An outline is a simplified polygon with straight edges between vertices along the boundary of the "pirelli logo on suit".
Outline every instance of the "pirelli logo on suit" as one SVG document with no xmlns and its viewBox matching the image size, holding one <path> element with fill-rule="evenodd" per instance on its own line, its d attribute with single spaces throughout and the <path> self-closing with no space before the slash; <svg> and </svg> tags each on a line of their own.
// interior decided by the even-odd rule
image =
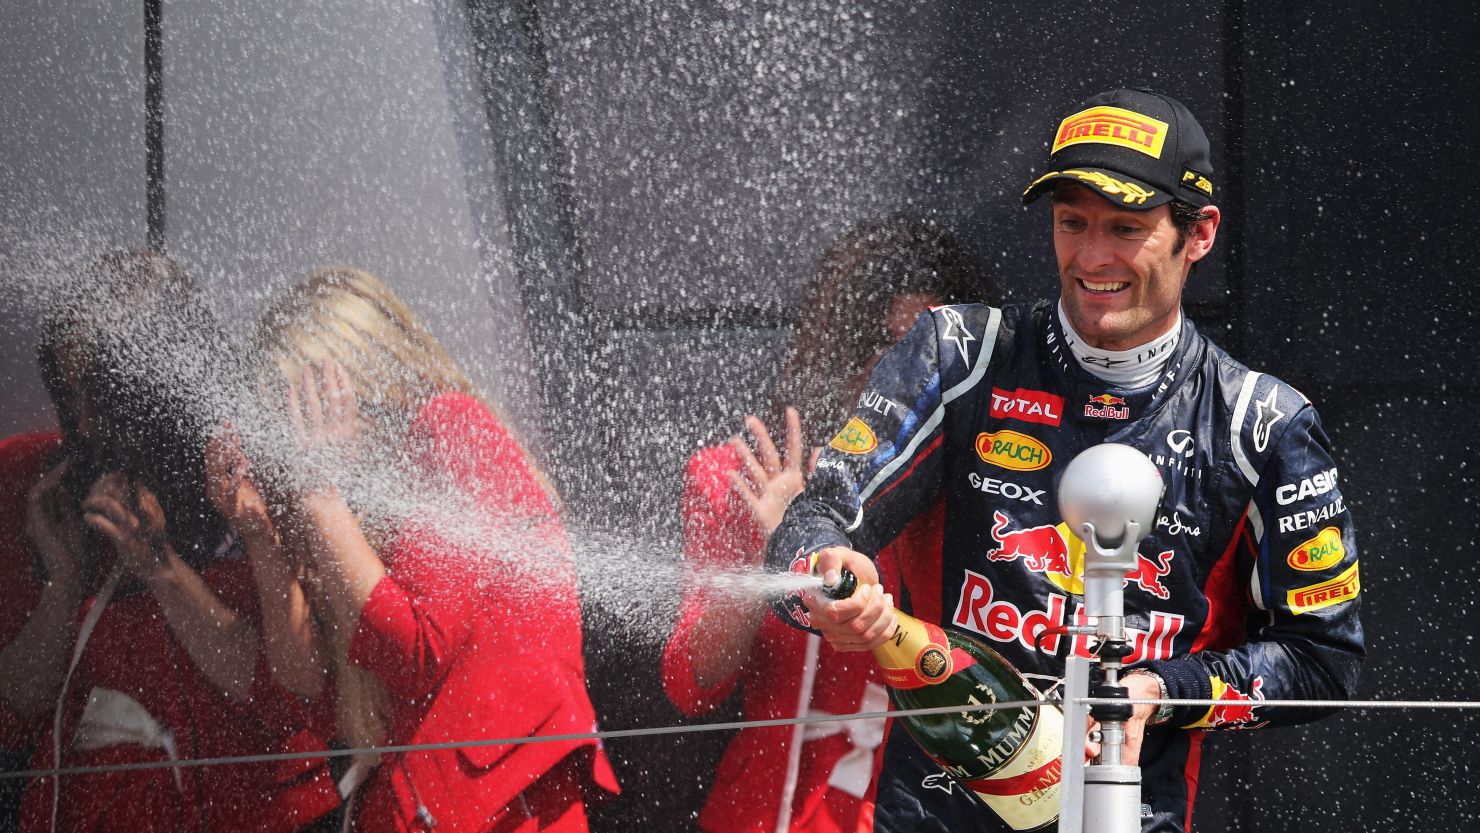
<svg viewBox="0 0 1480 833">
<path fill-rule="evenodd" d="M 1360 591 L 1358 564 L 1355 563 L 1337 577 L 1327 581 L 1287 591 L 1287 603 L 1292 612 L 1296 614 L 1308 613 L 1344 603 L 1356 598 Z"/>
</svg>

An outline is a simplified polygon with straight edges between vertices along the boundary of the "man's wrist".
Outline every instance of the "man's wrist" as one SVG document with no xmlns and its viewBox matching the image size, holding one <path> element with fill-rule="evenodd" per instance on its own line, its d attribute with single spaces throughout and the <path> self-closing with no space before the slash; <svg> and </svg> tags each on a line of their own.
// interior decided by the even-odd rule
<svg viewBox="0 0 1480 833">
<path fill-rule="evenodd" d="M 1157 673 L 1148 669 L 1138 668 L 1127 672 L 1124 676 L 1145 676 L 1156 683 L 1157 692 L 1156 696 L 1164 701 L 1170 698 L 1165 680 Z M 1171 719 L 1174 707 L 1170 704 L 1164 702 L 1156 705 L 1151 715 L 1147 721 L 1147 726 L 1158 726 L 1166 723 Z"/>
</svg>

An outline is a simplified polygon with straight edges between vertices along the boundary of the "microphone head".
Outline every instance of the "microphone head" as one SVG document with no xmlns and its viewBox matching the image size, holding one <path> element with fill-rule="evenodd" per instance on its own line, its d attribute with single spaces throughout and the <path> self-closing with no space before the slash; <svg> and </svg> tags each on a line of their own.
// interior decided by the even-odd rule
<svg viewBox="0 0 1480 833">
<path fill-rule="evenodd" d="M 1143 535 L 1151 531 L 1164 487 L 1160 472 L 1145 454 L 1127 445 L 1116 443 L 1106 443 L 1086 449 L 1072 460 L 1060 479 L 1058 497 L 1060 514 L 1075 535 L 1083 535 L 1082 527 L 1085 522 L 1092 523 L 1100 546 L 1110 550 L 1121 545 L 1128 520 L 1137 522 Z"/>
</svg>

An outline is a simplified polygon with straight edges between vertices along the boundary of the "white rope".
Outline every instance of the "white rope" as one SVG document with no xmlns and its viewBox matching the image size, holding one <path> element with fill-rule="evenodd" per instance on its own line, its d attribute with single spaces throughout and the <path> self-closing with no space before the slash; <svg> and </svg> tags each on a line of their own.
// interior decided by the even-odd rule
<svg viewBox="0 0 1480 833">
<path fill-rule="evenodd" d="M 938 707 L 906 710 L 861 712 L 843 715 L 824 714 L 756 721 L 738 721 L 700 725 L 682 725 L 515 738 L 475 739 L 471 740 L 238 756 L 0 772 L 0 781 L 16 779 L 181 767 L 197 767 L 260 763 L 349 756 L 365 753 L 383 754 L 536 743 L 568 742 L 736 730 L 758 727 L 787 726 L 799 724 L 968 713 L 1035 706 L 1063 705 L 1060 699 L 1034 699 L 975 705 Z M 1362 700 L 1260 700 L 1238 701 L 1205 699 L 1083 698 L 1076 701 L 1091 705 L 1136 704 L 1169 704 L 1175 706 L 1216 706 L 1236 703 L 1260 708 L 1279 707 L 1366 709 L 1439 709 L 1480 710 L 1480 701 Z"/>
<path fill-rule="evenodd" d="M 1430 701 L 1400 700 L 1389 701 L 1365 700 L 1204 700 L 1197 699 L 1098 698 L 1082 698 L 1076 701 L 1091 705 L 1107 705 L 1122 703 L 1135 705 L 1144 704 L 1168 704 L 1174 706 L 1200 706 L 1239 705 L 1258 707 L 1341 708 L 1346 709 L 1480 709 L 1480 701 Z"/>
</svg>

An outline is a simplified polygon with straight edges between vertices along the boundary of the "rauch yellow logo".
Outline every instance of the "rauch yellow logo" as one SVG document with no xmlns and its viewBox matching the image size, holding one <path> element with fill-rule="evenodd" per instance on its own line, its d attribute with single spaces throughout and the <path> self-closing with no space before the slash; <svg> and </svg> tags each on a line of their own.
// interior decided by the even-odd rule
<svg viewBox="0 0 1480 833">
<path fill-rule="evenodd" d="M 868 425 L 856 417 L 851 419 L 844 427 L 829 443 L 830 447 L 839 451 L 850 454 L 865 454 L 877 448 L 878 444 L 877 438 Z"/>
<path fill-rule="evenodd" d="M 1314 537 L 1302 543 L 1292 550 L 1287 557 L 1287 563 L 1294 569 L 1304 571 L 1318 571 L 1339 564 L 1344 558 L 1346 553 L 1342 542 L 1340 530 L 1335 527 L 1327 527 Z"/>
<path fill-rule="evenodd" d="M 1042 469 L 1049 465 L 1052 459 L 1052 453 L 1042 442 L 1031 436 L 1011 430 L 1002 430 L 994 433 L 984 432 L 978 435 L 975 446 L 979 457 L 989 464 L 1015 471 L 1034 471 Z"/>
</svg>

